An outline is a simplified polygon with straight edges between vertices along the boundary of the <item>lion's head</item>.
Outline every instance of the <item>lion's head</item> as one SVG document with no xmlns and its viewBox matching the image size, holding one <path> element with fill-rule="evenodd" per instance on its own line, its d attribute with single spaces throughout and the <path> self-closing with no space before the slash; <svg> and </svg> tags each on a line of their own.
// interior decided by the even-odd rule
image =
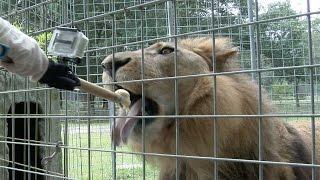
<svg viewBox="0 0 320 180">
<path fill-rule="evenodd" d="M 160 115 L 171 115 L 175 114 L 175 94 L 179 94 L 177 97 L 180 115 L 183 107 L 190 99 L 190 95 L 194 89 L 199 77 L 175 79 L 171 77 L 192 75 L 210 73 L 214 68 L 217 72 L 230 70 L 229 59 L 238 53 L 227 38 L 216 38 L 214 46 L 212 38 L 194 38 L 190 39 L 179 40 L 176 49 L 173 42 L 158 42 L 149 47 L 142 50 L 122 52 L 107 56 L 101 65 L 104 67 L 103 80 L 107 84 L 111 76 L 114 72 L 114 80 L 119 83 L 115 87 L 129 90 L 132 103 L 128 116 L 141 116 L 142 106 L 144 103 L 145 109 L 144 114 L 149 116 Z M 142 123 L 141 119 L 129 117 L 116 120 L 115 131 L 113 134 L 114 140 L 118 145 L 121 141 L 126 143 L 128 139 L 140 136 Z M 174 121 L 167 118 L 145 118 L 145 130 L 147 135 L 149 132 L 156 133 L 169 126 Z M 216 68 L 213 67 L 213 56 L 216 56 Z M 144 95 L 146 101 L 142 102 L 142 94 Z M 141 79 L 147 80 L 142 83 Z"/>
</svg>

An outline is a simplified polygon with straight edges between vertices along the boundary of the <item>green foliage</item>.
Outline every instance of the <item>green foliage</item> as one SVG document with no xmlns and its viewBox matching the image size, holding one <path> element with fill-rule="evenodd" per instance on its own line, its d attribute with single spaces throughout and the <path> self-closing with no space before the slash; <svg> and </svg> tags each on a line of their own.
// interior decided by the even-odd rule
<svg viewBox="0 0 320 180">
<path fill-rule="evenodd" d="M 22 24 L 16 21 L 11 24 L 17 28 L 17 29 L 22 30 L 23 27 Z"/>
<path fill-rule="evenodd" d="M 312 22 L 313 34 L 312 32 L 313 44 L 314 49 L 313 51 L 314 53 L 315 63 L 320 63 L 320 18 L 316 18 L 318 19 L 314 19 Z"/>
<path fill-rule="evenodd" d="M 275 22 L 267 23 L 260 24 L 261 31 L 260 35 L 262 44 L 262 53 L 267 57 L 269 61 L 264 63 L 272 67 L 282 67 L 304 65 L 307 60 L 308 56 L 307 52 L 306 29 L 306 21 L 298 18 L 294 18 Z M 281 3 L 280 2 L 270 5 L 265 13 L 260 16 L 261 20 L 273 19 L 279 17 L 288 16 L 297 14 L 292 8 L 289 2 Z M 305 72 L 302 69 L 298 70 L 282 70 L 274 71 L 274 75 L 280 77 L 287 76 L 286 80 L 292 83 L 294 73 L 297 75 L 301 75 Z"/>
<path fill-rule="evenodd" d="M 45 32 L 43 33 L 42 33 L 34 37 L 34 38 L 39 44 L 42 49 L 46 49 L 47 46 L 49 41 L 50 41 L 50 40 L 52 36 L 52 32 L 47 33 Z"/>
<path fill-rule="evenodd" d="M 294 93 L 294 88 L 292 84 L 290 84 L 286 81 L 279 81 L 277 82 L 272 84 L 271 87 L 271 92 L 272 99 L 282 100 L 292 96 Z"/>
</svg>

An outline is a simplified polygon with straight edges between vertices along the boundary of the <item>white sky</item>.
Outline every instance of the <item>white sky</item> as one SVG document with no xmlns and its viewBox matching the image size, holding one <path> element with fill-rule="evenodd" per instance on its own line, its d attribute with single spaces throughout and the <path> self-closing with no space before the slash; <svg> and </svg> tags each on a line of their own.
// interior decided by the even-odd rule
<svg viewBox="0 0 320 180">
<path fill-rule="evenodd" d="M 265 6 L 271 3 L 282 1 L 284 2 L 289 1 L 294 10 L 296 10 L 298 12 L 302 12 L 302 13 L 307 11 L 307 0 L 261 0 L 257 2 L 261 3 L 260 4 Z M 308 1 L 310 2 L 311 11 L 319 11 L 320 9 L 320 0 L 312 0 Z"/>
</svg>

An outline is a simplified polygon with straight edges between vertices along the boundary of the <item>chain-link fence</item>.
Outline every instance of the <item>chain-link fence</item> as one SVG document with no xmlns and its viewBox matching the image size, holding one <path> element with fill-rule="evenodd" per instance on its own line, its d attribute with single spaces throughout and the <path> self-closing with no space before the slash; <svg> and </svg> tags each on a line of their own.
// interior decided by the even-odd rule
<svg viewBox="0 0 320 180">
<path fill-rule="evenodd" d="M 206 158 L 212 163 L 212 170 L 207 177 L 199 174 L 190 179 L 205 179 L 205 177 L 220 179 L 233 179 L 220 172 L 219 164 L 226 162 L 235 163 L 230 167 L 241 167 L 247 163 L 257 164 L 257 177 L 248 177 L 243 174 L 238 174 L 237 179 L 262 179 L 267 177 L 262 169 L 267 166 L 281 167 L 282 164 L 288 167 L 312 167 L 312 177 L 317 178 L 315 168 L 319 166 L 316 160 L 316 122 L 319 115 L 319 94 L 320 28 L 320 3 L 316 0 L 259 0 L 206 0 L 198 1 L 178 0 L 174 1 L 160 0 L 19 0 L 0 0 L 0 16 L 6 19 L 26 33 L 35 38 L 46 52 L 54 28 L 61 26 L 76 27 L 85 33 L 90 40 L 84 59 L 77 65 L 69 63 L 79 77 L 101 85 L 121 86 L 124 82 L 102 82 L 103 69 L 100 65 L 107 56 L 120 52 L 144 49 L 159 41 L 171 42 L 174 49 L 180 46 L 177 41 L 184 38 L 208 37 L 213 40 L 221 36 L 230 38 L 239 53 L 237 60 L 241 68 L 226 72 L 212 72 L 180 76 L 178 72 L 179 56 L 175 50 L 174 67 L 176 73 L 153 80 L 144 78 L 143 72 L 140 78 L 125 83 L 136 83 L 143 87 L 141 93 L 143 101 L 148 95 L 148 82 L 172 81 L 175 85 L 172 91 L 175 95 L 171 100 L 173 105 L 171 113 L 141 116 L 142 120 L 141 152 L 136 152 L 127 146 L 116 147 L 111 138 L 112 124 L 119 115 L 117 106 L 112 102 L 78 91 L 58 91 L 30 81 L 0 69 L 0 137 L 0 155 L 1 179 L 127 179 L 158 179 L 161 174 L 160 169 L 165 167 L 158 167 L 153 165 L 161 165 L 161 158 L 175 159 L 168 169 L 175 169 L 174 177 L 166 178 L 182 179 L 187 177 L 179 176 L 179 172 L 194 172 L 193 167 L 182 167 L 189 159 Z M 255 96 L 259 113 L 235 114 L 218 114 L 214 111 L 210 114 L 183 114 L 178 102 L 181 97 L 179 83 L 186 78 L 213 77 L 213 95 L 219 83 L 215 80 L 221 76 L 231 77 L 234 75 L 248 75 L 258 86 Z M 238 155 L 232 157 L 220 155 L 217 150 L 224 143 L 216 141 L 220 125 L 214 127 L 215 132 L 201 132 L 213 137 L 214 147 L 208 146 L 213 154 L 209 157 L 200 153 L 182 154 L 178 144 L 188 144 L 184 141 L 180 142 L 179 121 L 183 119 L 197 118 L 197 115 L 209 121 L 219 122 L 223 118 L 230 119 L 238 117 L 239 121 L 253 116 L 260 124 L 254 127 L 258 133 L 251 135 L 259 139 L 253 148 L 258 152 L 254 158 Z M 263 157 L 263 120 L 270 120 L 269 116 L 292 124 L 306 122 L 311 128 L 307 148 L 310 153 L 309 161 L 290 161 L 278 162 Z M 161 117 L 175 120 L 173 124 L 177 131 L 170 138 L 176 141 L 174 152 L 158 153 L 163 151 L 148 151 L 149 143 L 148 138 L 154 137 L 148 130 L 148 121 Z M 266 90 L 274 111 L 263 113 L 263 94 L 262 88 Z M 45 164 L 40 161 L 54 152 L 58 154 Z M 165 130 L 152 132 L 164 138 Z M 238 138 L 241 143 L 242 138 L 234 133 L 229 138 Z M 211 106 L 219 107 L 214 97 Z M 142 63 L 146 60 L 146 55 L 142 54 Z M 246 95 L 239 93 L 240 99 Z M 189 141 L 199 141 L 199 148 L 202 144 L 200 140 Z M 189 93 L 182 96 L 191 96 Z"/>
</svg>

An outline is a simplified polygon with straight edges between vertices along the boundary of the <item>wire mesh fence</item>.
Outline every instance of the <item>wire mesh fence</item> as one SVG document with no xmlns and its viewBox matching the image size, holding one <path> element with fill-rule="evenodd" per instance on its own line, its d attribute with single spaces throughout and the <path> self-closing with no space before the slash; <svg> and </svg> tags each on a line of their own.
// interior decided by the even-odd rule
<svg viewBox="0 0 320 180">
<path fill-rule="evenodd" d="M 233 162 L 237 167 L 244 163 L 258 164 L 259 174 L 254 179 L 267 179 L 262 168 L 271 164 L 277 167 L 281 165 L 319 167 L 316 157 L 318 148 L 316 142 L 319 101 L 320 22 L 320 4 L 317 0 L 288 1 L 246 0 L 208 0 L 198 1 L 178 0 L 174 1 L 160 0 L 45 0 L 0 0 L 0 15 L 37 40 L 45 52 L 53 31 L 58 26 L 77 27 L 90 39 L 85 57 L 79 65 L 68 63 L 79 77 L 103 86 L 117 87 L 127 83 L 140 84 L 142 97 L 141 152 L 136 152 L 126 146 L 116 147 L 111 138 L 111 134 L 116 118 L 120 116 L 118 106 L 111 102 L 80 91 L 59 91 L 12 74 L 1 68 L 0 73 L 0 137 L 0 179 L 160 179 L 165 179 L 157 166 L 157 162 L 149 163 L 149 157 L 164 158 L 174 158 L 175 176 L 171 179 L 184 179 L 177 174 L 188 170 L 180 169 L 180 164 L 193 159 L 202 158 L 214 163 L 208 177 L 218 179 L 231 179 L 220 174 L 219 165 L 223 162 Z M 172 49 L 178 49 L 178 40 L 185 38 L 200 37 L 209 37 L 213 41 L 220 36 L 230 38 L 239 53 L 238 59 L 240 69 L 233 69 L 226 72 L 210 72 L 197 74 L 181 75 L 178 71 L 179 57 L 177 51 L 174 52 L 173 74 L 154 79 L 143 73 L 146 69 L 147 47 L 159 41 L 171 42 Z M 222 118 L 230 119 L 234 118 L 243 119 L 247 117 L 259 119 L 259 126 L 255 127 L 258 132 L 257 157 L 250 159 L 239 156 L 234 157 L 218 156 L 219 142 L 214 141 L 211 158 L 201 154 L 182 154 L 179 145 L 179 121 L 184 118 L 189 119 L 198 117 L 210 119 L 215 122 Z M 215 110 L 210 114 L 183 114 L 180 110 L 179 103 L 181 88 L 178 84 L 185 79 L 192 78 L 212 77 L 215 81 L 222 76 L 230 77 L 236 74 L 247 75 L 259 85 L 256 92 L 258 114 L 216 114 Z M 311 140 L 307 147 L 310 151 L 310 163 L 298 161 L 284 161 L 278 162 L 263 158 L 263 121 L 270 120 L 266 117 L 273 117 L 292 123 L 309 122 Z M 101 64 L 108 55 L 115 56 L 117 52 L 134 51 L 143 49 L 141 60 L 141 77 L 124 82 L 102 82 L 102 75 L 104 71 Z M 176 140 L 174 152 L 148 151 L 148 143 L 151 136 L 148 121 L 152 121 L 156 118 L 174 119 L 176 130 L 172 138 Z M 160 83 L 169 81 L 175 85 L 169 91 L 174 94 L 172 111 L 168 114 L 150 115 L 144 107 L 148 96 L 148 82 Z M 268 113 L 263 112 L 264 88 L 275 111 Z M 50 156 L 55 150 L 58 154 L 44 165 L 42 159 Z M 218 137 L 216 128 L 214 132 L 207 132 L 207 136 L 212 136 L 215 141 Z M 214 97 L 211 106 L 220 109 Z M 317 180 L 315 168 L 312 168 L 312 177 Z M 251 179 L 240 174 L 237 179 Z M 204 179 L 205 176 L 198 176 L 190 179 Z M 212 87 L 214 93 L 219 83 Z M 115 74 L 116 70 L 114 65 L 111 74 Z M 162 136 L 166 135 L 162 132 L 151 132 L 158 133 Z"/>
</svg>

